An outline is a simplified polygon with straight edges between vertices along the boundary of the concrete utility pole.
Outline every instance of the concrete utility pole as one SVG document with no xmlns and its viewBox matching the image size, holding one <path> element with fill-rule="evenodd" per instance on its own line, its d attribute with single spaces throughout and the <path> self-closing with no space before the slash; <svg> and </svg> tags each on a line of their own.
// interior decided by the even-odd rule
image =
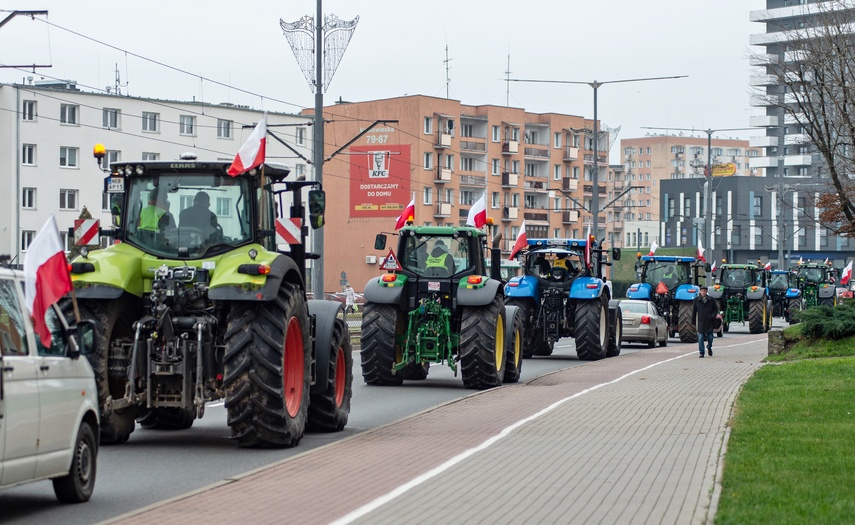
<svg viewBox="0 0 855 525">
<path fill-rule="evenodd" d="M 595 80 L 591 82 L 577 81 L 543 80 L 521 79 L 507 79 L 507 81 L 539 83 L 584 84 L 593 88 L 593 100 L 594 104 L 593 113 L 593 142 L 592 146 L 593 150 L 593 162 L 591 175 L 592 181 L 592 233 L 599 240 L 599 213 L 603 211 L 599 209 L 599 191 L 598 168 L 599 162 L 598 139 L 599 130 L 598 127 L 598 104 L 597 100 L 598 88 L 606 84 L 672 79 L 685 78 L 686 75 L 679 76 L 640 78 L 627 79 L 604 81 L 599 81 Z"/>
<path fill-rule="evenodd" d="M 766 186 L 765 189 L 771 193 L 776 191 L 777 209 L 777 219 L 778 229 L 777 233 L 778 261 L 778 265 L 779 269 L 787 270 L 788 262 L 784 258 L 784 250 L 787 239 L 783 210 L 786 192 L 796 191 L 800 184 L 784 184 L 784 180 L 783 175 L 779 175 L 776 186 Z M 797 233 L 794 230 L 793 234 Z"/>
</svg>

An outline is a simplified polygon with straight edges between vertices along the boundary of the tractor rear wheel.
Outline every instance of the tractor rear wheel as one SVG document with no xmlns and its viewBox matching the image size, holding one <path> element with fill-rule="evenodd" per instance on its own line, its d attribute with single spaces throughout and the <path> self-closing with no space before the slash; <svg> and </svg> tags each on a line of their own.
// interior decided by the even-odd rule
<svg viewBox="0 0 855 525">
<path fill-rule="evenodd" d="M 335 319 L 329 352 L 329 360 L 326 387 L 324 391 L 310 397 L 308 412 L 307 428 L 312 431 L 335 432 L 342 430 L 347 422 L 351 404 L 353 375 L 352 370 L 353 361 L 352 350 L 348 329 L 343 319 Z"/>
<path fill-rule="evenodd" d="M 819 305 L 833 307 L 834 305 L 834 297 L 824 297 L 826 298 L 821 298 L 819 302 Z"/>
<path fill-rule="evenodd" d="M 506 361 L 505 372 L 503 380 L 504 383 L 514 383 L 518 382 L 520 378 L 523 358 L 523 344 L 525 328 L 525 322 L 522 311 L 518 308 L 506 306 L 506 333 L 505 338 L 506 348 L 505 352 L 506 356 Z"/>
<path fill-rule="evenodd" d="M 483 389 L 500 386 L 504 378 L 506 369 L 505 348 L 505 306 L 498 294 L 491 303 L 483 306 L 467 307 L 463 309 L 460 332 L 459 356 L 464 386 L 469 389 Z"/>
<path fill-rule="evenodd" d="M 763 333 L 766 321 L 765 308 L 765 301 L 762 299 L 758 300 L 753 300 L 749 302 L 749 309 L 748 313 L 749 319 L 749 330 L 751 334 Z"/>
<path fill-rule="evenodd" d="M 582 360 L 597 360 L 602 359 L 606 356 L 609 336 L 608 329 L 607 305 L 603 297 L 591 300 L 578 301 L 576 306 L 574 331 L 577 356 Z"/>
<path fill-rule="evenodd" d="M 532 300 L 524 299 L 512 299 L 507 301 L 507 306 L 514 306 L 518 308 L 524 320 L 524 338 L 522 342 L 522 356 L 525 358 L 530 358 L 535 354 L 535 350 L 539 348 L 539 342 L 537 339 L 537 331 L 534 327 L 534 320 L 532 316 L 536 314 L 536 308 Z M 549 354 L 544 355 L 552 354 L 550 349 Z"/>
<path fill-rule="evenodd" d="M 307 304 L 304 292 L 292 283 L 282 282 L 276 299 L 262 303 L 234 303 L 227 316 L 225 338 L 224 373 L 225 407 L 227 411 L 227 422 L 232 431 L 232 437 L 243 447 L 290 447 L 298 444 L 305 431 L 309 401 L 311 347 L 309 339 L 309 321 Z"/>
<path fill-rule="evenodd" d="M 401 385 L 404 379 L 401 373 L 393 373 L 393 366 L 402 359 L 396 341 L 397 337 L 403 330 L 402 326 L 403 316 L 399 315 L 395 305 L 369 303 L 365 304 L 363 312 L 360 355 L 361 359 L 362 373 L 365 383 L 369 385 Z"/>
<path fill-rule="evenodd" d="M 190 410 L 168 407 L 149 409 L 138 418 L 137 421 L 143 429 L 162 430 L 184 430 L 190 428 L 196 418 L 196 414 L 195 410 Z"/>
<path fill-rule="evenodd" d="M 802 311 L 802 304 L 800 298 L 791 298 L 789 301 L 788 315 L 786 321 L 791 324 L 797 324 L 798 320 L 795 316 L 796 312 Z"/>
<path fill-rule="evenodd" d="M 680 301 L 678 308 L 678 324 L 680 341 L 684 343 L 696 343 L 698 339 L 697 327 L 693 324 L 692 314 L 693 312 L 693 303 L 690 301 Z"/>
<path fill-rule="evenodd" d="M 610 307 L 609 309 L 609 313 L 611 325 L 611 329 L 609 332 L 609 342 L 606 357 L 615 357 L 621 354 L 620 353 L 622 348 L 622 312 L 619 306 L 615 306 L 614 308 Z"/>
</svg>

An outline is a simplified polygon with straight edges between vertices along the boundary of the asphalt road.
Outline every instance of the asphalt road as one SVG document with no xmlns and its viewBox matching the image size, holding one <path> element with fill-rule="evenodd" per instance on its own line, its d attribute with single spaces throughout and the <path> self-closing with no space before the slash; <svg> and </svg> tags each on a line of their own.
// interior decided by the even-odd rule
<svg viewBox="0 0 855 525">
<path fill-rule="evenodd" d="M 472 393 L 463 388 L 460 377 L 455 378 L 447 366 L 432 365 L 426 381 L 410 381 L 399 387 L 369 387 L 362 382 L 358 353 L 355 351 L 353 403 L 348 425 L 344 431 L 332 434 L 307 434 L 298 446 L 292 449 L 241 449 L 228 439 L 225 411 L 221 403 L 210 404 L 204 418 L 187 431 L 169 432 L 137 429 L 126 444 L 102 447 L 99 453 L 98 475 L 94 495 L 88 503 L 77 505 L 63 505 L 56 502 L 50 481 L 38 482 L 0 491 L 0 523 L 33 524 L 43 525 L 56 524 L 69 525 L 98 523 L 141 507 L 180 495 L 293 456 L 372 428 L 378 427 Z M 576 358 L 573 339 L 565 339 L 558 343 L 552 356 L 524 360 L 521 381 L 527 381 L 563 368 L 585 364 Z M 647 345 L 627 345 L 621 353 L 644 351 Z M 747 332 L 747 326 L 731 325 L 731 332 Z M 670 338 L 669 344 L 681 344 L 678 339 Z"/>
</svg>

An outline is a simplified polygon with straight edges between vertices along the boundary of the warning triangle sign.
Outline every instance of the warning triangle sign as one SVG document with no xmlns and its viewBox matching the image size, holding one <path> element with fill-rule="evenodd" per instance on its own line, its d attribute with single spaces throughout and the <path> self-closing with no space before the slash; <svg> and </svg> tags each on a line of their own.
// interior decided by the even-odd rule
<svg viewBox="0 0 855 525">
<path fill-rule="evenodd" d="M 385 270 L 402 270 L 395 255 L 393 250 L 391 248 L 383 262 L 381 268 Z"/>
</svg>

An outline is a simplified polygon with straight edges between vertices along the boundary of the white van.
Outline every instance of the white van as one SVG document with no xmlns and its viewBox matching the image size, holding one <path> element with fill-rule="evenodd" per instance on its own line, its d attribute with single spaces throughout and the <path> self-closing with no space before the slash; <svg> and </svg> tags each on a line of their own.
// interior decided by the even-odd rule
<svg viewBox="0 0 855 525">
<path fill-rule="evenodd" d="M 85 320 L 70 329 L 58 308 L 50 308 L 46 318 L 52 333 L 52 347 L 45 348 L 33 330 L 30 317 L 26 310 L 23 289 L 23 273 L 0 267 L 0 489 L 36 480 L 52 479 L 55 493 L 59 501 L 73 503 L 88 501 L 94 489 L 98 448 L 99 422 L 96 386 L 93 372 L 87 360 L 79 357 L 93 349 L 94 323 Z"/>
</svg>

